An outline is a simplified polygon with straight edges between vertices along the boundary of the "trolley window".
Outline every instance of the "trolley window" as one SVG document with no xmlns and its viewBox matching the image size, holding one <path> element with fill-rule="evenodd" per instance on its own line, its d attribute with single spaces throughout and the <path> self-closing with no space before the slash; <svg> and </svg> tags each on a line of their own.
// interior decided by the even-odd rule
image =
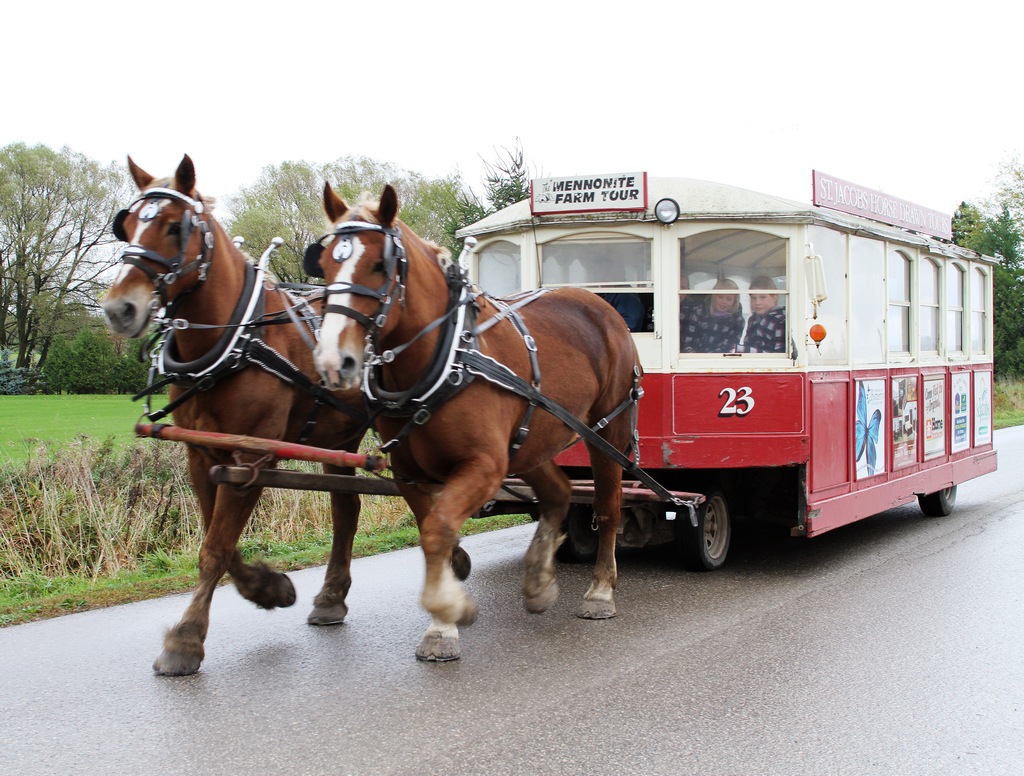
<svg viewBox="0 0 1024 776">
<path fill-rule="evenodd" d="M 499 240 L 486 245 L 478 255 L 478 275 L 480 287 L 492 295 L 500 297 L 509 295 L 522 290 L 520 247 L 509 241 Z"/>
<path fill-rule="evenodd" d="M 920 350 L 922 355 L 929 354 L 933 355 L 937 353 L 939 344 L 939 268 L 935 262 L 929 259 L 922 259 L 919 268 L 919 332 Z"/>
<path fill-rule="evenodd" d="M 850 236 L 850 285 L 851 297 L 855 301 L 851 308 L 851 331 L 855 333 L 850 342 L 854 364 L 884 363 L 885 359 L 884 347 L 887 335 L 885 327 L 886 299 L 881 280 L 884 276 L 886 257 L 883 243 L 872 239 Z"/>
<path fill-rule="evenodd" d="M 720 229 L 700 233 L 680 240 L 680 350 L 684 353 L 785 353 L 789 339 L 786 313 L 788 297 L 787 263 L 788 243 L 786 239 L 759 231 L 739 229 Z"/>
<path fill-rule="evenodd" d="M 985 334 L 988 323 L 987 312 L 987 298 L 988 278 L 986 272 L 980 268 L 975 268 L 972 274 L 972 279 L 970 291 L 971 305 L 971 349 L 972 355 L 980 355 L 986 353 L 986 338 Z"/>
<path fill-rule="evenodd" d="M 654 299 L 651 266 L 651 240 L 624 235 L 612 235 L 591 233 L 555 240 L 541 245 L 541 285 L 548 287 L 571 286 L 587 288 L 602 296 L 617 309 L 633 332 L 653 331 L 653 305 Z"/>
<path fill-rule="evenodd" d="M 889 299 L 889 316 L 888 320 L 889 340 L 889 352 L 897 354 L 908 354 L 910 350 L 911 281 L 911 259 L 902 252 L 893 250 L 889 255 L 889 272 L 888 277 Z"/>
<path fill-rule="evenodd" d="M 965 294 L 966 286 L 964 269 L 953 261 L 946 265 L 946 330 L 947 354 L 962 354 L 964 350 L 964 326 Z"/>
</svg>

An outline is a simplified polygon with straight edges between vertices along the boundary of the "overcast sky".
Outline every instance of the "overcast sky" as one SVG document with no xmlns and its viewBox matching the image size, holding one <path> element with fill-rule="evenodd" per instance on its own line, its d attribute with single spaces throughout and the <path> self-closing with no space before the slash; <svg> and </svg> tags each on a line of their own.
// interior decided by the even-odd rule
<svg viewBox="0 0 1024 776">
<path fill-rule="evenodd" d="M 66 2 L 7 2 L 0 6 L 0 146 L 15 142 L 71 148 L 105 164 L 131 157 L 153 175 L 169 174 L 185 152 L 196 164 L 199 190 L 220 197 L 254 181 L 264 166 L 290 160 L 325 162 L 361 154 L 433 177 L 458 172 L 479 191 L 484 163 L 520 140 L 534 176 L 646 171 L 652 176 L 701 178 L 810 202 L 813 169 L 950 214 L 962 200 L 979 201 L 991 195 L 998 167 L 1024 151 L 1020 41 L 1024 11 L 1017 3 L 892 0 L 785 2 L 515 0 L 511 3 L 384 0 L 365 2 L 172 2 L 165 0 Z"/>
</svg>

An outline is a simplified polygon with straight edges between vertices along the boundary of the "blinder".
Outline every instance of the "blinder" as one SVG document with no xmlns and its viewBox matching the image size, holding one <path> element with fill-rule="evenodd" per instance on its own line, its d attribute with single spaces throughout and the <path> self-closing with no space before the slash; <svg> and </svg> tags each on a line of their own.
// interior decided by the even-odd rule
<svg viewBox="0 0 1024 776">
<path fill-rule="evenodd" d="M 402 243 L 400 230 L 393 227 L 385 227 L 375 224 L 356 221 L 347 221 L 337 225 L 334 231 L 321 237 L 319 241 L 308 246 L 303 255 L 303 268 L 308 276 L 325 278 L 320 262 L 325 246 L 322 242 L 330 237 L 336 238 L 332 256 L 335 262 L 342 263 L 352 255 L 352 249 L 346 250 L 343 246 L 347 244 L 351 236 L 363 232 L 379 232 L 385 236 L 382 255 L 386 275 L 390 281 L 395 275 L 395 269 L 397 264 L 400 282 L 404 283 L 406 272 L 406 253 Z"/>
<path fill-rule="evenodd" d="M 129 239 L 124 227 L 124 223 L 130 211 L 127 209 L 121 209 L 115 216 L 112 225 L 112 232 L 117 239 L 124 242 L 129 242 Z"/>
</svg>

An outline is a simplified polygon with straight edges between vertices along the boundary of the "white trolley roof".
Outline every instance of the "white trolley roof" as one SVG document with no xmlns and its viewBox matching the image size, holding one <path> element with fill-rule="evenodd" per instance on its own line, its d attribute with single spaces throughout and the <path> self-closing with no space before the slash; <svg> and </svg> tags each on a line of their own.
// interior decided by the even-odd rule
<svg viewBox="0 0 1024 776">
<path fill-rule="evenodd" d="M 768 223 L 803 223 L 830 226 L 838 230 L 920 247 L 937 254 L 965 258 L 994 260 L 935 237 L 822 207 L 724 184 L 695 179 L 647 177 L 648 205 L 645 211 L 620 211 L 543 215 L 532 215 L 529 200 L 520 201 L 459 230 L 456 237 L 495 235 L 543 225 L 558 225 L 562 226 L 632 222 L 657 222 L 653 208 L 660 199 L 671 198 L 677 202 L 681 211 L 679 221 L 760 221 Z"/>
</svg>

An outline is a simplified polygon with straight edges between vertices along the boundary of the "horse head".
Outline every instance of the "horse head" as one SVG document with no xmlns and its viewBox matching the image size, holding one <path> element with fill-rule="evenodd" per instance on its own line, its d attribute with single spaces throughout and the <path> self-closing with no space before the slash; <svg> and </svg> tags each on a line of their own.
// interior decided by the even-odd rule
<svg viewBox="0 0 1024 776">
<path fill-rule="evenodd" d="M 203 283 L 213 251 L 213 223 L 202 198 L 195 189 L 195 173 L 192 160 L 185 154 L 172 178 L 157 179 L 139 167 L 128 157 L 129 170 L 141 194 L 128 208 L 118 212 L 113 224 L 113 234 L 128 244 L 122 255 L 122 267 L 101 305 L 110 328 L 114 333 L 129 337 L 139 337 L 144 333 L 153 314 Z"/>
<path fill-rule="evenodd" d="M 329 388 L 346 390 L 359 386 L 366 347 L 385 337 L 396 328 L 401 317 L 400 305 L 393 304 L 403 295 L 408 271 L 408 258 L 403 240 L 411 235 L 397 218 L 399 207 L 397 195 L 393 187 L 386 184 L 378 204 L 361 203 L 351 209 L 327 183 L 324 190 L 324 210 L 333 225 L 332 231 L 307 249 L 304 260 L 307 273 L 326 279 L 326 304 L 320 340 L 314 353 L 317 368 Z"/>
</svg>

